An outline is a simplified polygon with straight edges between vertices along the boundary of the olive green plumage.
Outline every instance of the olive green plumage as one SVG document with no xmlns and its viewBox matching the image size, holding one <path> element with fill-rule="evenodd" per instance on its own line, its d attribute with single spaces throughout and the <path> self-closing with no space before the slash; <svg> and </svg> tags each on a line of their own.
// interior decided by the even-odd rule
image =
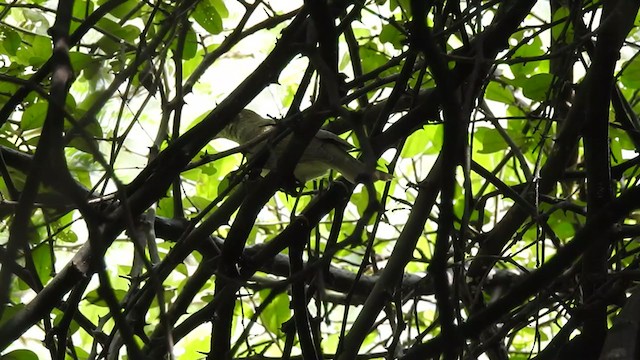
<svg viewBox="0 0 640 360">
<path fill-rule="evenodd" d="M 325 130 L 319 130 L 306 149 L 294 171 L 294 175 L 299 181 L 304 182 L 323 176 L 331 169 L 340 173 L 349 181 L 353 183 L 366 178 L 367 170 L 364 164 L 350 155 L 348 151 L 352 149 L 351 144 L 334 134 Z M 272 129 L 276 124 L 274 120 L 265 118 L 250 110 L 245 109 L 240 112 L 236 118 L 219 133 L 218 137 L 226 138 L 242 145 L 247 143 L 259 136 Z M 265 170 L 275 169 L 277 158 L 283 151 L 291 135 L 289 135 L 273 147 L 272 152 L 264 166 Z M 388 181 L 392 179 L 391 175 L 374 169 L 371 175 L 373 181 L 381 180 Z M 255 144 L 245 151 L 250 158 L 259 150 L 260 144 Z"/>
</svg>

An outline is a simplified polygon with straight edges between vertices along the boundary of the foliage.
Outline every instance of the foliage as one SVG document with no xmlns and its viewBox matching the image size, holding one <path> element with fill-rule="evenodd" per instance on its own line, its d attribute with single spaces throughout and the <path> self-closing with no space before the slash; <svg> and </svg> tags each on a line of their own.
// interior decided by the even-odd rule
<svg viewBox="0 0 640 360">
<path fill-rule="evenodd" d="M 636 334 L 616 324 L 638 320 L 634 282 L 637 273 L 639 122 L 638 2 L 618 0 L 602 1 L 330 1 L 286 2 L 215 0 L 156 2 L 122 0 L 17 1 L 3 4 L 0 20 L 0 194 L 1 198 L 0 345 L 4 359 L 176 358 L 184 359 L 353 358 L 419 359 L 435 357 L 573 359 L 635 351 Z M 321 126 L 355 145 L 363 163 L 394 175 L 390 182 L 352 184 L 334 172 L 294 190 L 291 172 L 303 149 Z M 215 137 L 245 106 L 283 121 L 277 131 L 294 133 L 271 173 L 261 177 L 260 161 L 246 161 L 236 146 Z"/>
</svg>

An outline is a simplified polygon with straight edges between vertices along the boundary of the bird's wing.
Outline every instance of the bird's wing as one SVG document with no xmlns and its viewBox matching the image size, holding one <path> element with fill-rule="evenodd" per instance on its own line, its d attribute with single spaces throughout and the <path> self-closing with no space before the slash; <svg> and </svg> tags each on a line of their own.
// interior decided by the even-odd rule
<svg viewBox="0 0 640 360">
<path fill-rule="evenodd" d="M 300 163 L 316 164 L 314 166 L 318 167 L 318 172 L 325 171 L 330 168 L 336 170 L 346 177 L 349 181 L 353 182 L 357 176 L 364 171 L 364 166 L 361 162 L 350 155 L 341 142 L 336 141 L 332 138 L 324 138 L 314 137 L 306 149 L 301 158 Z"/>
<path fill-rule="evenodd" d="M 331 132 L 320 129 L 314 138 L 324 141 L 332 143 L 346 150 L 350 150 L 354 148 L 350 143 Z"/>
<path fill-rule="evenodd" d="M 367 175 L 371 175 L 371 180 L 376 181 L 380 180 L 384 181 L 388 181 L 394 178 L 390 174 L 377 170 L 368 170 L 364 164 L 359 160 L 350 155 L 342 144 L 342 142 L 333 141 L 333 137 L 326 139 L 315 137 L 303 155 L 301 162 L 316 163 L 314 164 L 324 163 L 326 168 L 330 168 L 337 171 L 343 175 L 346 179 L 352 183 L 365 179 Z"/>
</svg>

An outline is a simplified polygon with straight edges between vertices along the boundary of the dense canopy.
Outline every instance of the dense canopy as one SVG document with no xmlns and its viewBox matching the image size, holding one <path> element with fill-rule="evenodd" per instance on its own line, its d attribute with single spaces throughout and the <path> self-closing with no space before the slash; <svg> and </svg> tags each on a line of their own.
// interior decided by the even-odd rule
<svg viewBox="0 0 640 360">
<path fill-rule="evenodd" d="M 0 353 L 8 359 L 324 359 L 594 359 L 623 354 L 635 360 L 640 316 L 638 281 L 640 108 L 639 1 L 541 0 L 366 0 L 350 1 L 188 0 L 166 1 L 102 0 L 15 0 L 0 4 Z M 259 114 L 263 122 L 237 130 L 239 114 Z M 333 162 L 341 156 L 357 158 L 355 173 Z M 305 166 L 314 176 L 298 176 Z"/>
</svg>

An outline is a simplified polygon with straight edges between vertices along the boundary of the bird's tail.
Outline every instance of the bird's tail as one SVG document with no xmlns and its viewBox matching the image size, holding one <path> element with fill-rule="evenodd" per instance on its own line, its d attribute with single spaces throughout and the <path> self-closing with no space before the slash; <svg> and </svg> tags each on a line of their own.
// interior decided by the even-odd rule
<svg viewBox="0 0 640 360">
<path fill-rule="evenodd" d="M 382 171 L 376 170 L 371 171 L 367 169 L 363 163 L 356 159 L 348 155 L 339 158 L 339 161 L 335 161 L 332 165 L 349 181 L 352 183 L 360 183 L 369 181 L 391 181 L 394 177 L 390 174 Z"/>
<path fill-rule="evenodd" d="M 393 178 L 394 177 L 390 174 L 382 171 L 376 170 L 373 171 L 372 177 L 373 181 L 382 181 L 387 182 L 392 180 Z"/>
</svg>

